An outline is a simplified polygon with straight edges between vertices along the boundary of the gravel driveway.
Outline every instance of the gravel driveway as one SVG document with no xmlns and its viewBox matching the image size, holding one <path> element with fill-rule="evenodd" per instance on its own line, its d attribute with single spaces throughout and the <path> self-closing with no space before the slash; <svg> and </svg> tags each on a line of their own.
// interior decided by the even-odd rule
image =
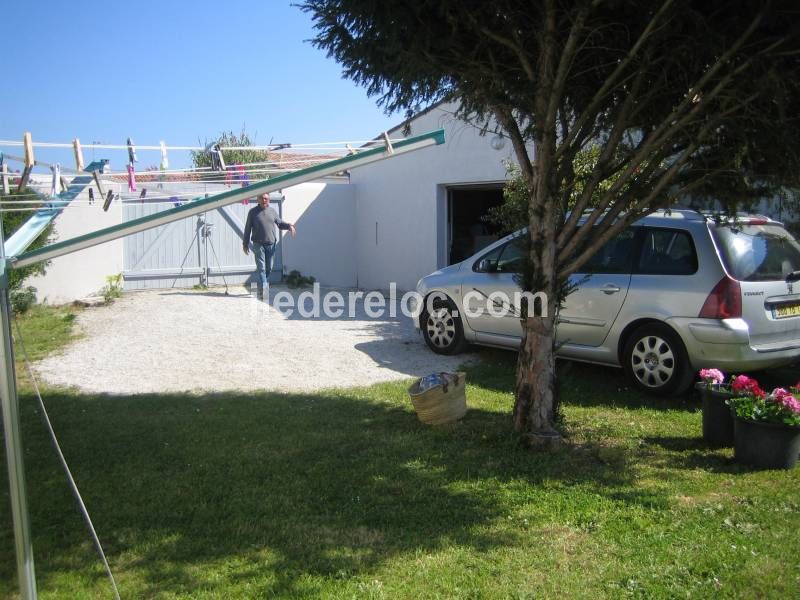
<svg viewBox="0 0 800 600">
<path fill-rule="evenodd" d="M 474 355 L 443 357 L 429 351 L 410 320 L 397 309 L 395 318 L 368 319 L 362 301 L 356 302 L 353 317 L 306 319 L 287 315 L 254 299 L 242 288 L 235 288 L 226 296 L 223 291 L 157 290 L 129 293 L 109 306 L 85 309 L 79 316 L 76 324 L 84 336 L 57 355 L 42 360 L 35 366 L 42 379 L 51 384 L 76 387 L 85 392 L 123 394 L 163 392 L 245 390 L 304 391 L 361 385 L 425 375 L 433 371 L 454 370 L 461 364 L 474 360 Z M 273 286 L 271 297 L 286 288 Z M 289 292 L 296 298 L 300 291 Z M 340 290 L 346 298 L 349 290 Z"/>
</svg>

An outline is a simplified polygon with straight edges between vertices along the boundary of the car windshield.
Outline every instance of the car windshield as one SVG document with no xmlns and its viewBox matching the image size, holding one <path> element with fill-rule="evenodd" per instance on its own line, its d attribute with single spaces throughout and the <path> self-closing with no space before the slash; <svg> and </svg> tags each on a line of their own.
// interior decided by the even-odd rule
<svg viewBox="0 0 800 600">
<path fill-rule="evenodd" d="M 769 281 L 784 280 L 790 273 L 800 270 L 800 243 L 787 231 L 782 226 L 774 224 L 756 225 L 740 225 L 719 225 L 711 229 L 728 273 L 734 278 L 740 281 Z"/>
</svg>

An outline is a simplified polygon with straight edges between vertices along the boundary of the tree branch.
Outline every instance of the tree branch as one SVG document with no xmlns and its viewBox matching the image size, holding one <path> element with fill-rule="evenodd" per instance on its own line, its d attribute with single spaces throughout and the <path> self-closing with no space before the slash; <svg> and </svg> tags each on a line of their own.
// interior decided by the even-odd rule
<svg viewBox="0 0 800 600">
<path fill-rule="evenodd" d="M 571 26 L 569 34 L 562 50 L 549 96 L 547 111 L 544 118 L 547 123 L 555 120 L 569 70 L 571 64 L 575 56 L 581 34 L 589 12 L 589 4 L 584 4 L 578 11 L 576 17 Z"/>
<path fill-rule="evenodd" d="M 586 120 L 596 113 L 604 100 L 610 92 L 612 88 L 618 85 L 617 80 L 624 72 L 636 56 L 641 48 L 653 32 L 658 22 L 672 4 L 674 0 L 666 0 L 653 16 L 625 57 L 619 63 L 612 73 L 606 78 L 603 84 L 594 96 L 573 129 L 576 132 L 581 130 Z M 571 144 L 575 140 L 571 137 L 564 141 L 562 148 Z"/>
<path fill-rule="evenodd" d="M 534 173 L 531 162 L 523 136 L 515 119 L 508 109 L 504 107 L 495 106 L 491 108 L 498 121 L 509 135 L 517 157 L 521 171 L 526 181 L 529 185 L 533 181 Z"/>
</svg>

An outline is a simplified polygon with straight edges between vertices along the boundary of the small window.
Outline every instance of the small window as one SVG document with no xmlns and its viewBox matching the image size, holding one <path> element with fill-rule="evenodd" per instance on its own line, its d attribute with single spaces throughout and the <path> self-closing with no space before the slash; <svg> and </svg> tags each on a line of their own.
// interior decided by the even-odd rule
<svg viewBox="0 0 800 600">
<path fill-rule="evenodd" d="M 516 238 L 494 249 L 480 258 L 473 266 L 473 271 L 478 272 L 513 273 L 519 273 L 523 271 L 525 252 L 523 238 Z"/>
<path fill-rule="evenodd" d="M 653 275 L 690 275 L 696 273 L 698 266 L 698 260 L 690 234 L 686 231 L 667 229 L 646 229 L 637 266 L 637 273 Z"/>
<path fill-rule="evenodd" d="M 499 259 L 497 269 L 498 272 L 511 273 L 522 273 L 525 259 L 525 250 L 524 245 L 521 239 L 516 239 L 503 246 Z"/>
<path fill-rule="evenodd" d="M 625 274 L 630 273 L 633 253 L 635 229 L 631 228 L 624 231 L 613 238 L 597 251 L 593 257 L 580 269 L 580 273 L 603 274 Z"/>
<path fill-rule="evenodd" d="M 505 246 L 501 245 L 481 257 L 473 264 L 473 272 L 496 272 L 500 255 Z"/>
</svg>

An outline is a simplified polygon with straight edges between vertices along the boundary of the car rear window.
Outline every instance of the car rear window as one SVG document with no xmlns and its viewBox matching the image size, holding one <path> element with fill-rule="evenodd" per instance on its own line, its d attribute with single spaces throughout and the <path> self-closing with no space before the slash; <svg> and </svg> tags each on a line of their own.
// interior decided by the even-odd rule
<svg viewBox="0 0 800 600">
<path fill-rule="evenodd" d="M 740 281 L 770 281 L 783 280 L 791 273 L 800 269 L 800 243 L 780 225 L 770 224 L 766 225 L 719 225 L 712 228 L 712 233 L 719 249 L 726 269 L 731 276 Z"/>
</svg>

